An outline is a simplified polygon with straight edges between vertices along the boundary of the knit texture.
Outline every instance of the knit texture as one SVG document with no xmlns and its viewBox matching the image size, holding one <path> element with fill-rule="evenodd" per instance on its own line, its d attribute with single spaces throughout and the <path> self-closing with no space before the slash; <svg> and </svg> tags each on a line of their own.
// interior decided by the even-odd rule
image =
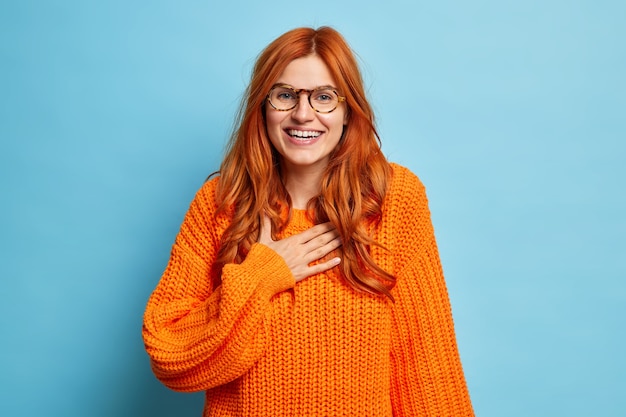
<svg viewBox="0 0 626 417">
<path fill-rule="evenodd" d="M 406 168 L 393 164 L 393 178 L 383 206 L 383 217 L 373 236 L 385 249 L 372 247 L 372 255 L 379 265 L 397 277 L 397 283 L 391 292 L 396 300 L 359 293 L 342 283 L 337 267 L 297 283 L 281 257 L 265 245 L 254 244 L 242 264 L 228 264 L 223 268 L 220 287 L 212 291 L 210 283 L 211 266 L 216 258 L 220 237 L 230 221 L 225 217 L 216 217 L 215 191 L 219 177 L 205 183 L 194 199 L 177 236 L 166 270 L 148 302 L 144 318 L 143 336 L 155 375 L 169 388 L 181 391 L 207 390 L 204 416 L 437 416 L 441 417 L 474 416 L 457 349 L 450 305 L 441 267 L 425 191 L 419 179 Z M 312 226 L 304 211 L 295 210 L 282 238 L 304 231 Z"/>
</svg>

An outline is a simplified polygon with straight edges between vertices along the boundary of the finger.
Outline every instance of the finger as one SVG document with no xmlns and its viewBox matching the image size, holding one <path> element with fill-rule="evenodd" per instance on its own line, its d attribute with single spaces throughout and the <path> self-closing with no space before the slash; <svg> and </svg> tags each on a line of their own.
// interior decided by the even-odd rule
<svg viewBox="0 0 626 417">
<path fill-rule="evenodd" d="M 305 273 L 299 274 L 295 277 L 296 281 L 300 281 L 303 279 L 331 269 L 341 263 L 341 259 L 339 257 L 335 257 L 328 261 L 316 264 L 308 268 Z"/>
<path fill-rule="evenodd" d="M 342 242 L 341 237 L 337 237 L 321 246 L 312 248 L 305 254 L 304 258 L 305 262 L 310 263 L 318 260 L 323 258 L 331 252 L 341 246 Z"/>
<path fill-rule="evenodd" d="M 339 232 L 335 229 L 326 232 L 311 239 L 307 242 L 302 244 L 306 252 L 313 251 L 328 244 L 332 242 L 336 239 L 340 239 Z"/>
<path fill-rule="evenodd" d="M 299 235 L 300 239 L 300 243 L 306 243 L 315 238 L 331 231 L 336 230 L 334 226 L 331 222 L 325 222 L 327 223 L 318 224 L 303 232 Z"/>
</svg>

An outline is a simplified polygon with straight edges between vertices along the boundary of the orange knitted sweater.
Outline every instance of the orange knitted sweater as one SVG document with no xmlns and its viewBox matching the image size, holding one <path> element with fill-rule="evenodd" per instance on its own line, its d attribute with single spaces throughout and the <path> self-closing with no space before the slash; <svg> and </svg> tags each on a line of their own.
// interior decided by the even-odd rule
<svg viewBox="0 0 626 417">
<path fill-rule="evenodd" d="M 215 187 L 220 178 L 214 178 L 203 185 L 193 201 L 177 236 L 167 268 L 148 302 L 144 318 L 143 335 L 154 373 L 166 386 L 179 391 L 207 390 L 204 416 L 435 416 L 443 417 L 474 416 L 457 349 L 450 306 L 441 268 L 424 187 L 416 176 L 404 167 L 393 164 L 393 178 L 383 206 L 383 216 L 374 238 L 389 250 L 373 247 L 371 252 L 378 264 L 398 277 L 392 292 L 395 300 L 358 293 L 342 282 L 335 268 L 296 283 L 282 257 L 263 244 L 254 244 L 242 264 L 228 264 L 223 268 L 220 287 L 212 292 L 209 277 L 221 236 L 229 219 L 216 216 Z M 295 210 L 283 237 L 304 231 L 312 226 L 304 211 Z"/>
</svg>

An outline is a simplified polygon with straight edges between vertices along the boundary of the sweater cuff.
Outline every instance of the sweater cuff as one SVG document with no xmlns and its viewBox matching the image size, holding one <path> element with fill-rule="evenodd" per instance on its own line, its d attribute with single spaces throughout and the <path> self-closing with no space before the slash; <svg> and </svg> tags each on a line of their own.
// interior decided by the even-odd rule
<svg viewBox="0 0 626 417">
<path fill-rule="evenodd" d="M 261 277 L 259 285 L 259 289 L 263 292 L 268 294 L 270 298 L 278 293 L 294 287 L 295 285 L 295 279 L 289 268 L 283 258 L 272 249 L 265 245 L 260 243 L 254 243 L 251 248 L 245 259 L 241 265 L 254 272 L 254 274 Z"/>
</svg>

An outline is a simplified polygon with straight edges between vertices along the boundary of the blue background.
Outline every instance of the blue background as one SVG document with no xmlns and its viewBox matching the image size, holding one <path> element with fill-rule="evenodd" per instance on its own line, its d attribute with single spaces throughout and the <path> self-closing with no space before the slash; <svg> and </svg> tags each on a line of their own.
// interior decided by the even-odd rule
<svg viewBox="0 0 626 417">
<path fill-rule="evenodd" d="M 0 257 L 0 416 L 200 416 L 203 394 L 179 394 L 166 390 L 152 376 L 139 334 L 146 299 L 158 281 L 187 206 L 207 175 L 216 169 L 255 56 L 274 38 L 292 27 L 330 25 L 339 29 L 359 55 L 371 100 L 377 112 L 384 150 L 390 159 L 410 167 L 426 184 L 454 311 L 460 350 L 477 415 L 484 417 L 573 416 L 623 416 L 626 412 L 626 334 L 626 220 L 626 80 L 626 2 L 589 0 L 382 1 L 250 2 L 170 1 L 4 1 L 0 7 Z"/>
</svg>

